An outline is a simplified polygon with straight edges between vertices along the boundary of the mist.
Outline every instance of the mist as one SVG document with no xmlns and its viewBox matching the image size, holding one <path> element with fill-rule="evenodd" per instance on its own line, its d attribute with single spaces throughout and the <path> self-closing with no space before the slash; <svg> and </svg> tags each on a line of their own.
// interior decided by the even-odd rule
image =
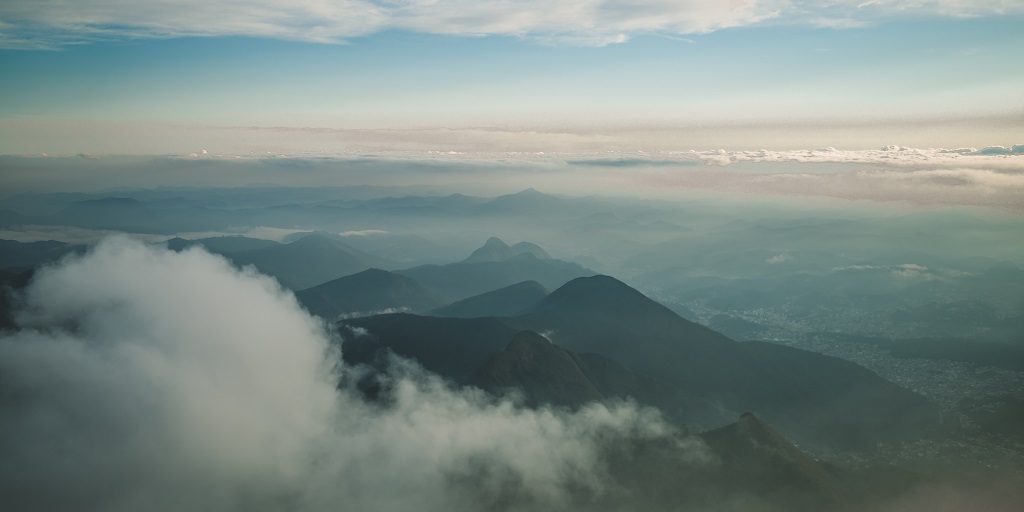
<svg viewBox="0 0 1024 512">
<path fill-rule="evenodd" d="M 361 369 L 341 365 L 338 344 L 320 321 L 306 314 L 274 280 L 195 248 L 175 253 L 123 237 L 111 237 L 84 254 L 40 270 L 20 300 L 16 330 L 0 337 L 0 496 L 0 507 L 9 510 L 334 510 L 455 510 L 563 508 L 581 499 L 591 501 L 617 492 L 600 447 L 615 439 L 650 439 L 670 432 L 656 412 L 625 403 L 609 407 L 595 403 L 574 412 L 546 408 L 531 410 L 472 391 L 456 391 L 408 361 L 399 361 L 384 379 L 390 392 L 388 401 L 368 402 L 349 384 L 359 380 Z M 696 467 L 715 462 L 701 442 L 690 440 L 676 452 Z"/>
</svg>

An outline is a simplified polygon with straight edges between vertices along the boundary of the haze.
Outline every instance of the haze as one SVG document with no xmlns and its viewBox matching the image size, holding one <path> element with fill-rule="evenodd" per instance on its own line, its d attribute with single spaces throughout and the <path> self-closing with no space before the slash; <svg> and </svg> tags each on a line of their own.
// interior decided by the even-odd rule
<svg viewBox="0 0 1024 512">
<path fill-rule="evenodd" d="M 1024 5 L 1000 0 L 664 2 L 195 1 L 49 0 L 0 4 L 0 275 L 0 510 L 326 510 L 397 511 L 670 510 L 727 512 L 1021 510 L 1024 499 L 1024 68 L 1013 65 L 1024 42 Z"/>
</svg>

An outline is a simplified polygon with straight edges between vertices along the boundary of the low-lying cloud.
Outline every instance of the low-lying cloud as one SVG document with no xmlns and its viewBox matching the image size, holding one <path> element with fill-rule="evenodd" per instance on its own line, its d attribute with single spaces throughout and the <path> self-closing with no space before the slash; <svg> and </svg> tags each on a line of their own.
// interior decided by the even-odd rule
<svg viewBox="0 0 1024 512">
<path fill-rule="evenodd" d="M 630 406 L 592 405 L 574 413 L 546 409 L 530 410 L 474 392 L 454 391 L 408 362 L 386 377 L 391 394 L 387 402 L 368 402 L 344 384 L 358 379 L 358 369 L 340 366 L 337 347 L 321 322 L 306 314 L 276 282 L 195 248 L 176 253 L 115 236 L 84 255 L 40 272 L 24 296 L 17 331 L 0 336 L 0 499 L 4 510 L 357 510 L 364 511 L 517 509 L 520 505 L 543 509 L 565 508 L 577 495 L 598 496 L 616 491 L 598 447 L 602 440 L 619 437 L 648 438 L 668 431 L 655 412 Z"/>
</svg>

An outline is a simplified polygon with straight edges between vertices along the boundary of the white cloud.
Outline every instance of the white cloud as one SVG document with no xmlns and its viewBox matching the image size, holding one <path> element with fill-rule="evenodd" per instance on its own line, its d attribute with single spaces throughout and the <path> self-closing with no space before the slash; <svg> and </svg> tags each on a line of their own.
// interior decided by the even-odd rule
<svg viewBox="0 0 1024 512">
<path fill-rule="evenodd" d="M 369 229 L 367 230 L 354 230 L 346 231 L 338 233 L 339 236 L 347 237 L 350 236 L 365 236 L 382 235 L 386 235 L 390 233 L 385 230 Z"/>
<path fill-rule="evenodd" d="M 1021 12 L 1024 6 L 1012 0 L 831 1 L 827 3 L 784 0 L 750 0 L 735 2 L 712 0 L 570 0 L 566 1 L 518 0 L 477 1 L 471 0 L 260 0 L 241 2 L 234 0 L 82 0 L 74 2 L 55 0 L 7 0 L 0 5 L 0 47 L 42 47 L 96 40 L 155 37 L 160 38 L 202 36 L 248 36 L 332 43 L 388 29 L 402 29 L 425 33 L 470 36 L 493 35 L 534 38 L 568 44 L 601 45 L 626 41 L 631 35 L 649 33 L 672 35 L 704 33 L 731 27 L 746 26 L 777 18 L 780 22 L 839 27 L 858 26 L 882 17 L 919 15 L 972 16 Z"/>
<path fill-rule="evenodd" d="M 723 150 L 677 153 L 681 157 L 688 157 L 713 166 L 724 166 L 744 162 L 775 163 L 823 163 L 872 164 L 907 167 L 926 165 L 961 166 L 995 166 L 1019 168 L 1024 156 L 1024 145 L 1015 145 L 1011 147 L 991 146 L 982 149 L 970 148 L 914 148 L 891 145 L 875 150 L 841 150 L 831 147 L 816 149 L 787 150 L 729 151 Z"/>
<path fill-rule="evenodd" d="M 778 264 L 787 262 L 793 260 L 792 256 L 787 253 L 782 253 L 771 257 L 766 260 L 767 263 L 772 264 Z"/>
<path fill-rule="evenodd" d="M 607 470 L 597 448 L 602 441 L 619 436 L 657 436 L 669 429 L 653 411 L 629 406 L 589 406 L 575 413 L 525 409 L 475 393 L 454 391 L 410 364 L 399 362 L 387 379 L 394 392 L 391 404 L 369 404 L 348 387 L 336 387 L 358 373 L 341 365 L 323 325 L 302 311 L 293 297 L 268 278 L 234 268 L 224 260 L 195 248 L 177 254 L 123 238 L 110 238 L 87 254 L 41 272 L 27 293 L 19 331 L 0 335 L 0 454 L 0 507 L 6 510 L 207 511 L 318 510 L 480 510 L 500 499 L 522 499 L 539 509 L 563 509 L 570 492 L 607 493 Z M 692 453 L 694 461 L 707 460 L 706 448 L 695 440 L 680 454 Z"/>
</svg>

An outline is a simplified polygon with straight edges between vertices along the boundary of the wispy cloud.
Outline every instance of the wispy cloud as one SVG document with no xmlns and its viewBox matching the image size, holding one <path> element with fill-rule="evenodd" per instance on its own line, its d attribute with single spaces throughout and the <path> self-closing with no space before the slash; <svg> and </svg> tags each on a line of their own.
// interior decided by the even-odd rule
<svg viewBox="0 0 1024 512">
<path fill-rule="evenodd" d="M 1024 11 L 1019 1 L 999 0 L 848 1 L 816 2 L 779 0 L 751 0 L 727 3 L 717 0 L 573 0 L 565 1 L 519 0 L 480 1 L 466 0 L 259 0 L 241 3 L 231 0 L 82 0 L 68 3 L 59 0 L 9 0 L 0 5 L 0 46 L 11 48 L 51 48 L 92 41 L 116 39 L 228 36 L 247 36 L 326 43 L 335 43 L 385 30 L 394 29 L 425 33 L 465 36 L 497 35 L 528 38 L 565 44 L 596 46 L 624 42 L 636 34 L 691 35 L 776 20 L 781 22 L 836 27 L 857 27 L 879 18 L 925 14 L 963 17 Z"/>
</svg>

